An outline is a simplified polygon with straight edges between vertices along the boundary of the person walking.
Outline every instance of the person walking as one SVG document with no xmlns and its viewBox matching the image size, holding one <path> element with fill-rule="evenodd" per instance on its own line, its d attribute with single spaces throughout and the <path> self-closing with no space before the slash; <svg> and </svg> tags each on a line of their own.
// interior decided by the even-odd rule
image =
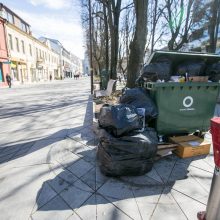
<svg viewBox="0 0 220 220">
<path fill-rule="evenodd" d="M 51 73 L 49 79 L 50 77 L 50 82 L 52 80 L 52 76 Z"/>
<path fill-rule="evenodd" d="M 10 89 L 11 87 L 11 76 L 8 74 L 6 74 L 6 80 L 9 87 Z"/>
</svg>

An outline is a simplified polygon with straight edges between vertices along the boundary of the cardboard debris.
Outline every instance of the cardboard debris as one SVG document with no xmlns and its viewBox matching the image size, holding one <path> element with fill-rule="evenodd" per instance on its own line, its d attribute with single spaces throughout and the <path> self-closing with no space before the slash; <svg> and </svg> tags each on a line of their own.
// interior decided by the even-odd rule
<svg viewBox="0 0 220 220">
<path fill-rule="evenodd" d="M 170 140 L 172 142 L 178 144 L 178 146 L 176 150 L 173 152 L 177 155 L 182 158 L 186 158 L 200 155 L 204 155 L 209 154 L 211 144 L 203 139 L 198 137 L 194 135 L 191 135 L 187 136 L 171 137 Z"/>
<path fill-rule="evenodd" d="M 172 151 L 176 149 L 178 145 L 176 144 L 159 144 L 157 148 L 158 150 L 157 149 L 157 154 L 160 158 L 161 157 L 167 156 L 172 154 Z"/>
</svg>

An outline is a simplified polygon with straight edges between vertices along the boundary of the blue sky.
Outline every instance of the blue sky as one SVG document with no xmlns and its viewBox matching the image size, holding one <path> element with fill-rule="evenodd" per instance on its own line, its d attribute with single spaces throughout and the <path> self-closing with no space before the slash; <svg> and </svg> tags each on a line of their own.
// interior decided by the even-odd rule
<svg viewBox="0 0 220 220">
<path fill-rule="evenodd" d="M 80 0 L 1 0 L 1 2 L 17 14 L 27 22 L 31 25 L 31 29 L 35 37 L 43 36 L 56 39 L 60 41 L 64 46 L 68 50 L 82 59 L 84 54 L 83 41 L 83 31 L 81 27 L 80 12 Z"/>
</svg>

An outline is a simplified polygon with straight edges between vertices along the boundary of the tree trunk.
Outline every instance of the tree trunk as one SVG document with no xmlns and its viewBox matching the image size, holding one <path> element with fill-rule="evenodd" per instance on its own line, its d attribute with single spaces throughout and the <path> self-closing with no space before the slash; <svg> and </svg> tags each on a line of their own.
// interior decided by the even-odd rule
<svg viewBox="0 0 220 220">
<path fill-rule="evenodd" d="M 218 29 L 219 23 L 219 10 L 220 6 L 219 5 L 220 1 L 218 0 L 214 0 L 211 6 L 211 16 L 208 29 L 209 33 L 209 47 L 208 52 L 213 53 L 215 53 L 216 49 L 217 38 L 216 37 L 216 30 Z"/>
<path fill-rule="evenodd" d="M 155 33 L 157 22 L 157 14 L 158 4 L 158 0 L 155 0 L 154 6 L 153 19 L 152 35 L 151 46 L 151 53 L 152 53 L 154 49 L 154 45 Z"/>
<path fill-rule="evenodd" d="M 127 87 L 131 88 L 135 87 L 135 82 L 139 73 L 141 66 L 143 63 L 144 54 L 146 41 L 147 31 L 147 14 L 148 0 L 134 0 L 135 9 L 136 17 L 136 24 L 134 37 L 131 43 L 130 44 L 130 52 L 128 65 L 127 82 Z"/>
<path fill-rule="evenodd" d="M 111 56 L 110 73 L 110 78 L 112 79 L 116 79 L 117 77 L 117 71 L 116 73 L 118 57 L 119 35 L 119 22 L 121 6 L 121 0 L 117 0 L 117 2 L 115 6 L 115 1 L 111 1 L 110 5 L 112 6 L 108 7 L 109 21 L 111 41 Z"/>
<path fill-rule="evenodd" d="M 109 69 L 109 39 L 108 26 L 108 22 L 107 18 L 106 9 L 105 5 L 103 3 L 104 20 L 105 32 L 105 68 L 108 73 Z"/>
</svg>

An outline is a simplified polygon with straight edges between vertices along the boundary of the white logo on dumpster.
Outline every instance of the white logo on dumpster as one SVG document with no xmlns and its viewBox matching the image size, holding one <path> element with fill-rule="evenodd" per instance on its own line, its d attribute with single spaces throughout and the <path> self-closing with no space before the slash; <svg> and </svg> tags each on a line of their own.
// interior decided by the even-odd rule
<svg viewBox="0 0 220 220">
<path fill-rule="evenodd" d="M 193 105 L 193 101 L 194 102 L 192 97 L 190 96 L 186 96 L 183 100 L 183 105 L 185 108 L 184 109 L 180 109 L 180 111 L 191 111 L 196 109 L 193 108 L 189 108 Z"/>
<path fill-rule="evenodd" d="M 192 106 L 193 102 L 193 98 L 190 96 L 188 96 L 183 99 L 183 103 L 184 107 L 188 108 Z"/>
</svg>

